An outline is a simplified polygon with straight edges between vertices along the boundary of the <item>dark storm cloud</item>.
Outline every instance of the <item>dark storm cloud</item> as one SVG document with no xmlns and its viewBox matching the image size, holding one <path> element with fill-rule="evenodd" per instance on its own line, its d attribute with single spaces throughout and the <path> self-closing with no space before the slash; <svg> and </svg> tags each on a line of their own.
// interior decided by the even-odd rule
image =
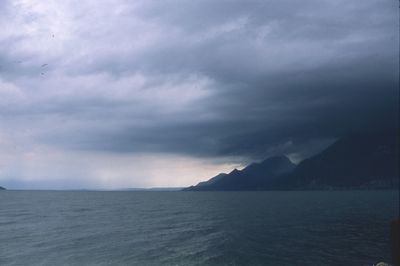
<svg viewBox="0 0 400 266">
<path fill-rule="evenodd" d="M 26 34 L 3 33 L 1 40 L 2 47 L 15 47 L 0 52 L 1 72 L 4 98 L 0 114 L 9 127 L 21 128 L 23 124 L 33 129 L 32 137 L 37 141 L 69 149 L 121 152 L 144 152 L 180 153 L 191 156 L 214 157 L 234 155 L 245 158 L 259 158 L 278 153 L 309 155 L 334 139 L 357 130 L 369 130 L 379 127 L 393 126 L 398 117 L 398 63 L 398 10 L 396 1 L 178 1 L 131 3 L 127 1 L 97 5 L 89 2 L 76 11 L 73 0 L 65 5 L 64 24 L 46 29 L 46 34 L 37 41 L 35 34 L 42 34 L 42 23 L 53 22 L 57 18 L 41 16 L 43 7 L 36 7 L 37 14 L 21 14 L 17 17 Z M 11 15 L 13 7 L 2 4 L 0 8 Z M 26 44 L 33 39 L 32 47 Z M 44 64 L 48 64 L 45 70 L 40 67 Z"/>
</svg>

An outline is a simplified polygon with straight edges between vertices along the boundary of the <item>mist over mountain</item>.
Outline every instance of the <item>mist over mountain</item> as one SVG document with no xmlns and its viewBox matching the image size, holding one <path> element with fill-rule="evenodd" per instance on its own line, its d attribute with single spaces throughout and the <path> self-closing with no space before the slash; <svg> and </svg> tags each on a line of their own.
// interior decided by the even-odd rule
<svg viewBox="0 0 400 266">
<path fill-rule="evenodd" d="M 277 156 L 275 157 L 271 157 L 259 163 L 253 163 L 249 165 L 242 170 L 235 169 L 228 174 L 222 173 L 205 182 L 202 182 L 195 186 L 190 187 L 185 190 L 262 190 L 270 186 L 274 183 L 276 178 L 284 174 L 289 174 L 294 170 L 295 166 L 286 156 Z"/>
<path fill-rule="evenodd" d="M 322 152 L 312 157 L 301 162 L 292 174 L 288 185 L 296 187 L 317 187 L 321 186 L 340 187 L 390 187 L 396 185 L 392 183 L 399 179 L 399 130 L 383 130 L 381 131 L 359 133 L 339 140 Z"/>
<path fill-rule="evenodd" d="M 186 186 L 197 183 L 200 177 L 210 177 L 250 162 L 259 162 L 272 156 L 284 154 L 297 163 L 319 152 L 335 140 L 360 130 L 368 131 L 389 126 L 399 122 L 398 2 L 393 0 L 279 1 L 144 1 L 109 0 L 59 1 L 1 0 L 0 5 L 0 23 L 4 29 L 0 34 L 0 184 L 9 189 L 106 189 Z"/>
<path fill-rule="evenodd" d="M 359 188 L 393 188 L 398 184 L 399 170 L 399 133 L 398 129 L 359 133 L 349 136 L 340 139 L 321 152 L 301 162 L 296 166 L 286 156 L 271 157 L 260 163 L 253 163 L 240 171 L 235 169 L 230 174 L 220 174 L 207 181 L 185 189 L 190 191 L 211 190 L 255 190 L 308 189 Z"/>
</svg>

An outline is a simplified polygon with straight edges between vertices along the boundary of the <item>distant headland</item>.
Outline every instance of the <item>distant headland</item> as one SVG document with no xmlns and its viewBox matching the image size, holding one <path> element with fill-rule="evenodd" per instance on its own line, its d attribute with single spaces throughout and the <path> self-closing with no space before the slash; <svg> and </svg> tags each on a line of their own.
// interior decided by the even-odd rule
<svg viewBox="0 0 400 266">
<path fill-rule="evenodd" d="M 234 170 L 228 174 L 222 173 L 206 181 L 184 189 L 184 191 L 220 191 L 261 190 L 304 190 L 315 189 L 320 190 L 343 189 L 393 189 L 398 188 L 399 182 L 399 129 L 392 130 L 382 130 L 378 132 L 365 132 L 342 138 L 321 152 L 295 165 L 286 156 L 279 156 L 271 157 L 259 163 L 250 164 L 242 170 Z"/>
</svg>

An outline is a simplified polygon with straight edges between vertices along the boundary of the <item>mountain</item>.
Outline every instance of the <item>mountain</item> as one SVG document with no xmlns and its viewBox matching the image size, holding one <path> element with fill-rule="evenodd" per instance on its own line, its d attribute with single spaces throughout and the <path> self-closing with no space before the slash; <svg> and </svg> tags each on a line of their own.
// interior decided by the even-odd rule
<svg viewBox="0 0 400 266">
<path fill-rule="evenodd" d="M 395 187 L 399 177 L 399 134 L 398 130 L 387 130 L 378 132 L 368 132 L 361 134 L 356 134 L 339 140 L 322 152 L 312 157 L 301 162 L 286 181 L 286 187 L 293 188 L 315 187 L 316 188 L 325 186 L 330 187 L 355 188 L 370 187 Z"/>
<path fill-rule="evenodd" d="M 184 188 L 182 187 L 154 187 L 150 188 L 126 188 L 116 190 L 118 191 L 153 191 L 157 192 L 168 191 L 180 191 Z"/>
<path fill-rule="evenodd" d="M 211 178 L 209 180 L 198 183 L 197 186 L 201 187 L 205 187 L 213 184 L 217 181 L 229 175 L 225 173 L 221 173 L 219 174 L 218 175 Z"/>
<path fill-rule="evenodd" d="M 205 182 L 200 182 L 198 185 L 183 189 L 187 191 L 226 190 L 282 190 L 305 189 L 327 189 L 376 188 L 397 188 L 399 178 L 399 130 L 383 130 L 381 131 L 359 133 L 340 139 L 318 154 L 303 161 L 296 166 L 285 156 L 272 157 L 260 163 L 251 164 L 242 170 L 234 170 L 228 174 L 220 174 Z"/>
<path fill-rule="evenodd" d="M 227 175 L 223 173 L 216 176 L 207 181 L 198 184 L 185 189 L 186 191 L 219 190 L 264 190 L 275 181 L 275 179 L 283 174 L 287 174 L 293 171 L 295 166 L 286 156 L 278 156 L 269 158 L 259 163 L 255 163 L 251 164 L 242 170 L 235 169 Z"/>
<path fill-rule="evenodd" d="M 0 190 L 5 190 L 5 188 L 0 186 Z"/>
</svg>

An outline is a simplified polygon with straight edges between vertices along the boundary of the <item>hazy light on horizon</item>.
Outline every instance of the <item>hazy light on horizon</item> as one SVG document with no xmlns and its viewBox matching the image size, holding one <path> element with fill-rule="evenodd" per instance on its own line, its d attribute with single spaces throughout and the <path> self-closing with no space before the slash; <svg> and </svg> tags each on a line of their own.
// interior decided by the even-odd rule
<svg viewBox="0 0 400 266">
<path fill-rule="evenodd" d="M 285 154 L 296 162 L 318 151 L 339 137 L 354 131 L 396 125 L 398 118 L 398 2 L 389 0 L 291 1 L 146 1 L 112 0 L 102 1 L 5 0 L 0 3 L 0 130 L 0 186 L 15 188 L 105 188 L 171 186 L 187 186 L 242 165 L 274 155 Z"/>
</svg>

